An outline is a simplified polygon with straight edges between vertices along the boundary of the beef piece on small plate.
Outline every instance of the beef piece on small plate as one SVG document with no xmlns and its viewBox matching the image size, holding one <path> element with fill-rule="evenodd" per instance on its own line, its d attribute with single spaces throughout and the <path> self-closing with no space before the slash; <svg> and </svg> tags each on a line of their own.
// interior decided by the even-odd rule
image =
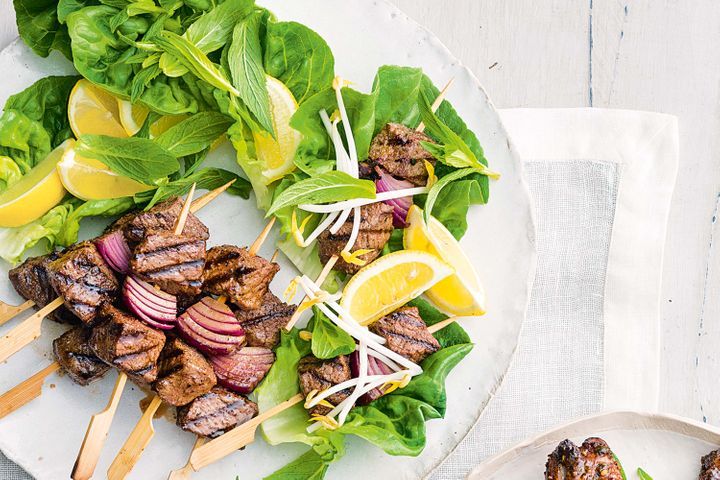
<svg viewBox="0 0 720 480">
<path fill-rule="evenodd" d="M 210 391 L 217 384 L 217 379 L 212 367 L 202 354 L 175 336 L 168 338 L 163 349 L 159 359 L 159 369 L 157 379 L 153 385 L 154 389 L 163 401 L 174 406 L 180 406 L 188 404 L 197 397 Z"/>
<path fill-rule="evenodd" d="M 120 285 L 113 272 L 104 260 L 93 243 L 85 241 L 77 244 L 67 250 L 57 259 L 51 262 L 47 266 L 48 275 L 53 288 L 64 300 L 65 307 L 85 324 L 90 325 L 94 320 L 98 309 L 103 303 L 111 302 L 117 297 L 120 290 Z"/>
<path fill-rule="evenodd" d="M 388 348 L 415 363 L 419 363 L 433 353 L 440 349 L 440 344 L 429 331 L 419 312 L 416 307 L 403 307 L 369 325 L 370 331 L 386 339 Z"/>
<path fill-rule="evenodd" d="M 89 346 L 89 341 L 91 333 L 90 329 L 81 326 L 77 326 L 69 330 L 53 341 L 53 352 L 55 359 L 62 368 L 65 373 L 75 382 L 84 386 L 97 379 L 102 377 L 111 367 L 105 363 L 96 356 Z"/>
<path fill-rule="evenodd" d="M 612 451 L 606 442 L 600 438 L 594 437 L 586 439 L 580 447 L 569 440 L 563 440 L 549 456 L 546 465 L 545 480 L 623 480 L 622 470 Z"/>
<path fill-rule="evenodd" d="M 207 393 L 196 398 L 188 404 L 177 409 L 177 423 L 182 429 L 203 437 L 214 438 L 250 420 L 258 414 L 257 404 L 246 397 L 224 388 L 216 386 Z"/>
<path fill-rule="evenodd" d="M 701 462 L 701 472 L 698 480 L 720 480 L 720 450 L 715 450 L 702 457 Z"/>
<path fill-rule="evenodd" d="M 281 331 L 289 321 L 296 308 L 283 302 L 271 292 L 269 290 L 263 299 L 260 308 L 248 310 L 240 309 L 235 312 L 236 317 L 245 331 L 246 339 L 248 346 L 255 347 L 263 347 L 271 349 L 279 344 Z"/>
<path fill-rule="evenodd" d="M 132 242 L 140 242 L 150 233 L 162 231 L 174 231 L 175 224 L 180 214 L 183 205 L 183 201 L 180 197 L 175 197 L 166 201 L 156 205 L 149 210 L 145 212 L 138 213 L 124 225 L 124 230 L 126 238 Z M 194 214 L 189 213 L 182 233 L 185 237 L 207 240 L 209 237 L 209 230 Z"/>
<path fill-rule="evenodd" d="M 332 359 L 322 360 L 311 355 L 301 359 L 298 365 L 299 382 L 302 393 L 306 396 L 315 390 L 321 392 L 335 385 L 351 379 L 351 372 L 349 358 L 345 354 Z M 352 388 L 347 388 L 331 395 L 327 399 L 332 405 L 337 405 L 347 398 L 351 394 Z M 311 411 L 313 414 L 324 415 L 330 412 L 331 408 L 321 405 L 316 405 Z"/>
<path fill-rule="evenodd" d="M 109 304 L 103 304 L 98 313 L 98 320 L 92 330 L 89 342 L 90 348 L 100 359 L 124 372 L 141 383 L 152 383 L 157 378 L 158 370 L 158 359 L 165 343 L 165 334 L 152 328 L 133 316 L 124 312 Z"/>
<path fill-rule="evenodd" d="M 224 295 L 241 308 L 246 309 L 257 309 L 261 307 L 263 299 L 268 291 L 270 283 L 280 268 L 278 264 L 267 260 L 259 256 L 249 253 L 248 249 L 229 245 L 212 247 L 207 253 L 206 265 L 203 277 L 204 290 L 209 293 L 217 295 Z"/>
</svg>

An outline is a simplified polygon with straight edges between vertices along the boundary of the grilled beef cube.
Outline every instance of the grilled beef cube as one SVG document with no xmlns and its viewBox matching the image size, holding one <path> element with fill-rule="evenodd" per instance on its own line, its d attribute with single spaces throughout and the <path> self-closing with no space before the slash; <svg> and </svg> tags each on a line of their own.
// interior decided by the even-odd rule
<svg viewBox="0 0 720 480">
<path fill-rule="evenodd" d="M 174 406 L 180 406 L 188 404 L 197 397 L 210 391 L 217 384 L 217 379 L 211 365 L 202 354 L 176 337 L 169 337 L 167 340 L 160 356 L 158 377 L 153 386 L 154 389 L 163 401 Z"/>
<path fill-rule="evenodd" d="M 428 330 L 427 326 L 421 317 L 416 307 L 403 307 L 373 323 L 369 328 L 374 333 L 385 338 L 389 349 L 405 357 L 415 363 L 420 363 L 427 357 L 440 349 L 440 344 Z"/>
<path fill-rule="evenodd" d="M 124 231 L 126 227 L 135 217 L 140 212 L 134 211 L 133 212 L 127 213 L 122 216 L 107 226 L 101 235 L 97 237 L 96 241 L 101 239 L 117 231 Z"/>
<path fill-rule="evenodd" d="M 390 238 L 393 228 L 393 207 L 381 202 L 361 206 L 361 220 L 359 234 L 351 252 L 362 249 L 368 249 L 372 251 L 358 257 L 368 263 L 378 258 L 383 248 Z M 347 220 L 334 235 L 327 230 L 323 231 L 318 238 L 319 246 L 319 253 L 322 263 L 326 263 L 334 255 L 339 255 L 348 242 L 352 231 L 353 221 L 352 213 Z M 349 274 L 355 274 L 362 266 L 351 264 L 340 258 L 334 268 Z"/>
<path fill-rule="evenodd" d="M 153 207 L 148 211 L 139 213 L 127 222 L 124 227 L 126 238 L 132 242 L 140 242 L 150 233 L 162 231 L 174 231 L 175 224 L 180 214 L 183 204 L 183 200 L 178 197 L 174 198 L 158 204 Z M 209 232 L 206 226 L 193 214 L 189 212 L 182 234 L 190 238 L 205 240 L 209 239 Z"/>
<path fill-rule="evenodd" d="M 253 347 L 265 347 L 271 349 L 280 343 L 280 332 L 287 324 L 296 308 L 283 302 L 275 296 L 272 292 L 268 291 L 263 298 L 260 308 L 251 310 L 239 310 L 235 312 L 235 315 L 245 331 L 247 345 Z"/>
<path fill-rule="evenodd" d="M 141 383 L 151 383 L 157 378 L 158 370 L 158 359 L 165 343 L 165 336 L 161 331 L 153 329 L 138 319 L 105 302 L 98 312 L 98 319 L 93 329 L 89 342 L 90 348 L 102 361 L 119 369 Z"/>
<path fill-rule="evenodd" d="M 579 447 L 567 439 L 561 442 L 558 446 L 549 456 L 546 465 L 545 480 L 622 480 L 622 470 L 606 442 L 599 438 L 589 438 Z"/>
<path fill-rule="evenodd" d="M 699 476 L 699 480 L 720 480 L 720 450 L 715 450 L 702 457 L 701 462 L 701 472 Z"/>
<path fill-rule="evenodd" d="M 417 186 L 426 186 L 428 175 L 425 160 L 435 164 L 435 158 L 422 146 L 420 142 L 434 143 L 426 134 L 396 123 L 388 123 L 381 130 L 371 143 L 367 162 L 361 164 L 360 173 L 365 178 L 370 178 L 374 175 L 373 168 L 378 166 L 396 178 L 407 180 Z"/>
<path fill-rule="evenodd" d="M 84 386 L 101 377 L 110 369 L 110 366 L 101 361 L 90 348 L 88 343 L 91 333 L 90 329 L 79 326 L 72 328 L 53 341 L 53 352 L 56 360 L 66 374 L 75 382 Z"/>
<path fill-rule="evenodd" d="M 48 264 L 61 256 L 54 252 L 49 254 L 37 257 L 29 258 L 19 265 L 9 271 L 9 278 L 11 283 L 20 295 L 27 300 L 32 300 L 39 308 L 43 307 L 53 301 L 58 295 L 50 283 L 47 268 Z M 52 315 L 52 318 L 61 323 L 77 323 L 77 320 L 66 308 L 62 307 L 55 310 Z"/>
<path fill-rule="evenodd" d="M 227 245 L 212 247 L 207 253 L 206 267 L 203 276 L 203 287 L 206 292 L 229 297 L 235 304 L 244 309 L 257 309 L 261 307 L 263 299 L 274 276 L 279 270 L 279 265 L 256 255 L 250 254 L 247 248 L 243 248 Z"/>
<path fill-rule="evenodd" d="M 311 355 L 301 359 L 298 366 L 299 381 L 301 390 L 305 397 L 314 390 L 320 392 L 340 383 L 351 379 L 351 373 L 349 357 L 345 355 L 342 355 L 333 359 L 322 360 Z M 352 392 L 352 388 L 346 388 L 326 398 L 332 405 L 337 405 L 347 398 Z M 311 409 L 311 414 L 324 415 L 330 412 L 331 408 L 321 405 L 317 405 Z"/>
<path fill-rule="evenodd" d="M 64 252 L 61 257 L 47 264 L 47 270 L 50 282 L 55 291 L 63 298 L 66 308 L 76 316 L 85 324 L 91 324 L 95 318 L 98 308 L 102 303 L 114 301 L 119 292 L 120 286 L 113 272 L 101 256 L 93 243 L 89 242 L 82 242 L 72 247 Z"/>
<path fill-rule="evenodd" d="M 205 263 L 206 245 L 204 240 L 183 235 L 176 235 L 171 231 L 159 231 L 148 235 L 140 241 L 134 249 L 130 261 L 130 267 L 132 272 L 141 278 L 156 285 L 164 291 L 171 294 L 196 295 L 201 293 L 201 279 Z"/>
<path fill-rule="evenodd" d="M 258 408 L 256 403 L 243 396 L 221 387 L 215 387 L 207 393 L 196 398 L 186 406 L 177 409 L 177 425 L 182 429 L 203 437 L 215 438 L 248 421 L 258 414 Z"/>
</svg>

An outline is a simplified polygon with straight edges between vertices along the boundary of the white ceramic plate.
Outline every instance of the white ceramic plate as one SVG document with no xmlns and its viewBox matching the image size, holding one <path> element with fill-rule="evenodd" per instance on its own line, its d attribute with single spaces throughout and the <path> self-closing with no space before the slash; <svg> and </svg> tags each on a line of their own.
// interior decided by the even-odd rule
<svg viewBox="0 0 720 480">
<path fill-rule="evenodd" d="M 524 480 L 544 478 L 545 464 L 548 456 L 562 440 L 569 438 L 578 445 L 590 436 L 599 436 L 607 442 L 621 461 L 629 480 L 637 480 L 636 470 L 639 466 L 656 480 L 697 480 L 700 470 L 700 458 L 720 446 L 720 429 L 677 416 L 632 412 L 610 412 L 578 420 L 526 441 L 487 460 L 473 470 L 469 476 L 468 480 Z"/>
<path fill-rule="evenodd" d="M 349 441 L 347 456 L 331 468 L 329 478 L 360 479 L 369 477 L 414 479 L 427 474 L 446 457 L 472 427 L 509 366 L 526 308 L 535 259 L 531 207 L 520 164 L 488 97 L 475 78 L 431 34 L 383 1 L 351 0 L 339 2 L 330 0 L 260 1 L 281 19 L 301 21 L 320 33 L 329 43 L 336 56 L 336 71 L 367 92 L 378 67 L 384 64 L 421 66 L 439 86 L 454 76 L 456 80 L 449 97 L 463 118 L 478 135 L 494 170 L 502 172 L 502 180 L 493 185 L 490 205 L 472 210 L 469 232 L 462 242 L 485 283 L 489 300 L 489 314 L 465 326 L 477 346 L 448 379 L 449 404 L 447 418 L 428 423 L 428 448 L 417 458 L 390 458 L 379 450 L 360 441 Z M 41 398 L 0 421 L 0 449 L 40 480 L 67 479 L 90 416 L 104 407 L 116 376 L 112 374 L 84 389 L 65 379 L 50 377 L 53 388 L 46 388 Z M 253 202 L 224 196 L 199 214 L 212 232 L 211 244 L 228 243 L 247 245 L 265 225 Z M 304 448 L 296 445 L 271 448 L 260 441 L 197 474 L 194 478 L 261 478 L 296 457 Z M 0 71 L 5 72 L 0 87 L 0 102 L 44 75 L 72 72 L 72 66 L 58 55 L 43 60 L 37 57 L 19 41 L 0 53 Z M 185 463 L 194 438 L 166 421 L 156 421 L 156 435 L 130 478 L 155 479 L 166 478 L 168 471 Z M 47 320 L 42 338 L 0 366 L 0 392 L 5 391 L 49 363 L 51 341 L 63 328 Z M 124 395 L 95 476 L 101 477 L 141 413 L 137 405 L 143 394 L 129 387 Z M 20 300 L 6 280 L 7 266 L 0 267 L 2 301 L 16 302 Z M 295 270 L 282 258 L 283 269 L 272 286 L 276 292 L 282 292 Z M 227 145 L 215 155 L 217 161 L 232 165 L 233 152 Z M 100 224 L 84 227 L 82 235 L 89 238 L 99 230 Z M 266 255 L 272 252 L 271 244 L 263 248 Z M 16 325 L 11 321 L 0 332 Z"/>
</svg>

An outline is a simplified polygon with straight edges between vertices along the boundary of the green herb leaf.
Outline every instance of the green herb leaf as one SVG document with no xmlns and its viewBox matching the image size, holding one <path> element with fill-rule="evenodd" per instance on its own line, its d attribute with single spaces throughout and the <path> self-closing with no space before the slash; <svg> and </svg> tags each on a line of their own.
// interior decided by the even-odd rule
<svg viewBox="0 0 720 480">
<path fill-rule="evenodd" d="M 340 355 L 346 355 L 355 351 L 356 345 L 354 340 L 348 333 L 337 326 L 333 323 L 318 309 L 314 307 L 311 348 L 313 353 L 317 358 L 324 359 L 334 358 Z"/>
<path fill-rule="evenodd" d="M 246 18 L 235 27 L 232 40 L 228 53 L 228 61 L 233 83 L 239 92 L 239 96 L 258 121 L 261 127 L 275 136 L 270 110 L 270 102 L 266 85 L 266 78 L 262 62 L 262 53 L 260 41 L 260 26 L 263 17 L 262 13 L 256 13 Z"/>
<path fill-rule="evenodd" d="M 428 223 L 430 219 L 435 202 L 443 188 L 444 188 L 452 182 L 459 179 L 478 172 L 473 168 L 465 168 L 463 169 L 454 171 L 444 176 L 433 185 L 428 193 L 425 205 L 424 214 L 425 222 Z"/>
<path fill-rule="evenodd" d="M 645 472 L 642 468 L 638 468 L 637 470 L 637 474 L 640 479 L 643 480 L 653 480 L 651 476 Z"/>
<path fill-rule="evenodd" d="M 135 137 L 127 138 L 118 138 L 100 135 L 82 135 L 75 146 L 75 151 L 81 156 L 98 160 L 117 173 L 147 185 L 156 185 L 158 180 L 178 171 L 179 164 L 175 156 L 158 144 L 148 139 Z"/>
<path fill-rule="evenodd" d="M 55 244 L 63 246 L 69 246 L 77 242 L 81 220 L 88 217 L 116 217 L 136 207 L 134 200 L 130 197 L 123 197 L 115 199 L 97 200 L 88 201 L 80 204 L 69 214 L 58 232 L 55 240 Z"/>
<path fill-rule="evenodd" d="M 194 183 L 198 189 L 212 190 L 228 183 L 234 180 L 233 184 L 226 192 L 247 199 L 251 188 L 249 182 L 232 172 L 223 169 L 210 167 L 202 169 L 187 176 L 165 184 L 160 185 L 154 192 L 149 202 L 146 206 L 146 210 L 158 203 L 163 201 L 171 197 L 183 195 L 188 192 Z M 136 195 L 135 199 L 139 203 L 144 203 L 148 195 L 147 191 Z"/>
<path fill-rule="evenodd" d="M 329 466 L 314 450 L 310 450 L 298 458 L 272 474 L 264 478 L 264 480 L 322 480 Z"/>
<path fill-rule="evenodd" d="M 372 200 L 376 195 L 375 183 L 369 180 L 357 179 L 343 172 L 334 170 L 301 181 L 290 186 L 275 198 L 271 207 L 267 214 L 269 216 L 283 208 L 307 203 L 311 204 L 330 203 L 353 199 L 367 198 Z"/>
<path fill-rule="evenodd" d="M 205 53 L 187 39 L 170 31 L 162 31 L 154 40 L 156 44 L 166 52 L 176 58 L 186 68 L 198 78 L 219 89 L 230 93 L 236 97 L 239 93 L 226 77 L 224 73 L 210 60 Z"/>
<path fill-rule="evenodd" d="M 228 130 L 233 121 L 230 117 L 217 112 L 199 112 L 183 121 L 173 126 L 156 138 L 156 142 L 176 157 L 181 157 L 199 152 L 209 147 L 214 141 Z"/>
</svg>

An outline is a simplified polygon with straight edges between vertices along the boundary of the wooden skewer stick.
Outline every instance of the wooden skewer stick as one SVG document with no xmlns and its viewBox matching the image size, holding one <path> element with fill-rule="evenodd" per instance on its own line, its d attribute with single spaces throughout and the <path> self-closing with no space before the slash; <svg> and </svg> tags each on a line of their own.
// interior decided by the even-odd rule
<svg viewBox="0 0 720 480">
<path fill-rule="evenodd" d="M 207 193 L 193 202 L 190 210 L 194 213 L 201 209 L 217 197 L 231 186 L 235 181 L 234 179 L 222 186 Z"/>
<path fill-rule="evenodd" d="M 22 406 L 41 395 L 43 383 L 47 376 L 57 371 L 61 366 L 56 362 L 54 362 L 7 392 L 0 396 L 0 419 Z"/>
<path fill-rule="evenodd" d="M 174 235 L 178 236 L 182 234 L 189 214 L 192 206 L 192 199 L 194 195 L 196 187 L 196 183 L 193 183 L 184 203 L 180 213 L 175 223 Z"/>
<path fill-rule="evenodd" d="M 323 268 L 321 272 L 317 278 L 315 283 L 320 286 L 321 286 L 329 274 L 339 258 L 337 255 L 333 255 L 328 261 Z M 302 312 L 299 307 L 303 303 L 309 300 L 309 299 L 306 295 L 296 309 L 285 327 L 285 331 L 291 331 L 294 326 L 297 322 L 302 314 Z"/>
<path fill-rule="evenodd" d="M 189 480 L 193 472 L 192 466 L 189 458 L 188 461 L 184 467 L 175 470 L 170 473 L 167 480 Z M 198 436 L 194 445 L 192 452 L 193 452 L 200 447 L 206 443 L 207 439 L 203 437 Z"/>
<path fill-rule="evenodd" d="M 299 393 L 298 394 L 261 414 L 247 422 L 214 439 L 194 450 L 190 457 L 189 463 L 194 471 L 197 471 L 204 467 L 213 463 L 247 445 L 254 441 L 256 429 L 262 422 L 295 405 L 303 401 L 305 397 Z"/>
<path fill-rule="evenodd" d="M 63 299 L 59 297 L 22 322 L 0 339 L 0 364 L 41 335 L 41 327 L 43 319 L 63 304 Z"/>
<path fill-rule="evenodd" d="M 27 301 L 18 306 L 8 304 L 0 301 L 0 325 L 2 325 L 16 316 L 21 313 L 29 309 L 35 305 L 35 302 L 31 300 L 27 300 Z"/>
<path fill-rule="evenodd" d="M 470 316 L 454 316 L 446 319 L 428 327 L 428 331 L 432 334 L 437 332 L 437 331 L 441 330 L 447 326 L 456 322 L 466 319 L 472 319 L 476 317 Z"/>
<path fill-rule="evenodd" d="M 434 113 L 438 109 L 444 100 L 445 96 L 446 96 L 447 92 L 454 82 L 454 78 L 451 78 L 448 82 L 443 88 L 440 92 L 438 96 L 432 104 L 431 109 Z M 425 128 L 424 122 L 421 122 L 416 129 L 417 132 L 423 132 Z"/>
<path fill-rule="evenodd" d="M 154 429 L 152 424 L 152 420 L 154 413 L 162 402 L 159 396 L 156 394 L 140 420 L 112 463 L 108 471 L 108 480 L 122 480 L 132 469 L 139 459 L 145 449 L 154 435 Z M 263 230 L 249 249 L 249 253 L 255 255 L 262 246 L 263 241 L 265 240 L 274 222 L 274 217 Z M 147 413 L 152 410 L 152 414 Z"/>
</svg>

